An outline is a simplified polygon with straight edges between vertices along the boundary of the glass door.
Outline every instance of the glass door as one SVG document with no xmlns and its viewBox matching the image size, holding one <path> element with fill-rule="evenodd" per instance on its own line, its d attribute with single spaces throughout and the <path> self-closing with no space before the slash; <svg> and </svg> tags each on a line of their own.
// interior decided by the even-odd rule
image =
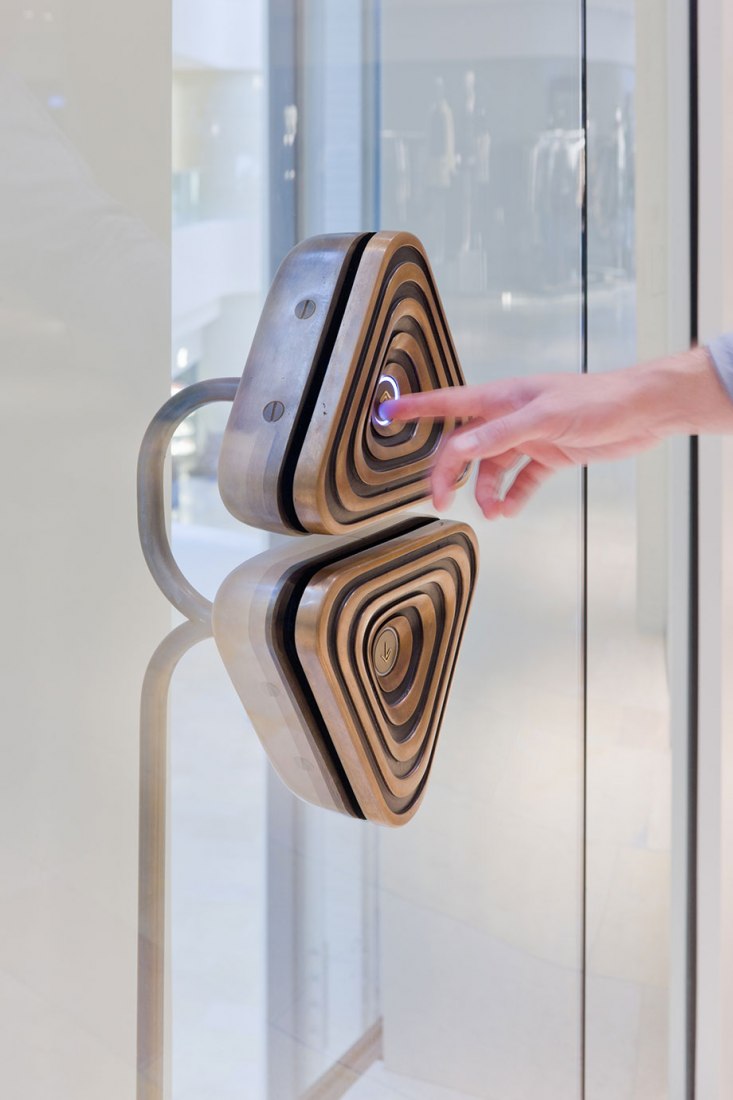
<svg viewBox="0 0 733 1100">
<path fill-rule="evenodd" d="M 396 831 L 322 811 L 294 798 L 268 766 L 208 643 L 182 664 L 173 686 L 169 1074 L 174 1100 L 207 1093 L 256 1100 L 463 1100 L 665 1100 L 684 1095 L 687 1031 L 688 780 L 686 611 L 687 455 L 683 442 L 635 462 L 557 473 L 516 519 L 486 522 L 469 488 L 457 495 L 448 515 L 473 525 L 480 543 L 480 574 L 426 798 L 414 821 Z M 468 384 L 544 372 L 608 369 L 685 345 L 686 269 L 669 226 L 687 224 L 685 188 L 658 202 L 666 181 L 687 164 L 683 129 L 665 144 L 672 103 L 656 43 L 669 40 L 669 66 L 682 63 L 686 39 L 665 3 L 643 9 L 631 0 L 240 0 L 225 5 L 174 3 L 174 384 L 241 370 L 270 278 L 291 247 L 314 234 L 406 229 L 424 242 Z M 276 540 L 226 518 L 216 499 L 212 465 L 224 421 L 214 412 L 177 439 L 174 529 L 179 555 L 208 595 L 228 570 Z M 217 715 L 215 753 L 203 733 L 208 713 Z M 220 785 L 220 759 L 228 760 L 228 784 Z"/>
<path fill-rule="evenodd" d="M 281 881 L 268 916 L 272 953 L 291 962 L 271 970 L 271 1001 L 280 1011 L 270 1022 L 269 1098 L 297 1096 L 555 1098 L 581 1097 L 583 903 L 582 545 L 580 473 L 569 471 L 554 479 L 519 521 L 487 524 L 468 490 L 458 496 L 449 514 L 474 525 L 480 541 L 480 578 L 425 803 L 410 825 L 397 831 L 341 820 L 277 794 L 272 797 L 278 835 L 286 812 L 293 861 L 270 860 L 271 882 Z M 288 195 L 294 207 L 292 242 L 318 233 L 380 228 L 409 230 L 426 245 L 467 381 L 476 384 L 513 373 L 581 370 L 583 153 L 580 20 L 577 0 L 549 4 L 386 1 L 377 4 L 312 0 L 294 6 L 298 31 L 290 80 L 276 40 L 271 103 L 271 150 L 285 147 L 289 104 L 298 102 L 294 178 L 273 162 L 279 227 Z"/>
</svg>

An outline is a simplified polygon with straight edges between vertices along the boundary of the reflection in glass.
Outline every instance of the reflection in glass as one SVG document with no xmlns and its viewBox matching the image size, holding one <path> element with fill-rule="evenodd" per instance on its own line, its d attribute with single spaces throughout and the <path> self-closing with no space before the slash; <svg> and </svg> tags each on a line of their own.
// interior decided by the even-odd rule
<svg viewBox="0 0 733 1100">
<path fill-rule="evenodd" d="M 182 624 L 167 636 L 154 653 L 147 668 L 141 692 L 140 715 L 140 811 L 139 834 L 138 946 L 137 1091 L 137 1100 L 161 1100 L 166 1093 L 165 993 L 166 975 L 166 836 L 168 776 L 168 699 L 172 677 L 181 659 L 199 642 L 211 635 L 209 624 L 189 622 Z"/>
<path fill-rule="evenodd" d="M 290 790 L 308 802 L 365 821 L 402 826 L 414 816 L 424 796 L 437 747 L 439 731 L 475 580 L 476 538 L 466 525 L 414 517 L 351 539 L 309 539 L 259 555 L 235 570 L 219 588 L 210 622 L 186 622 L 171 633 L 153 654 L 143 683 L 141 703 L 139 939 L 138 958 L 138 1100 L 157 1100 L 164 1095 L 169 1070 L 166 1055 L 166 852 L 168 725 L 168 697 L 173 673 L 186 652 L 213 633 L 228 672 L 271 762 Z M 376 993 L 370 993 L 369 1031 L 375 1054 L 381 1041 Z M 374 890 L 372 849 L 363 838 L 365 889 Z M 292 1027 L 297 1029 L 297 1005 L 285 1005 L 288 1016 L 295 1010 Z M 307 921 L 298 934 L 308 934 Z"/>
<path fill-rule="evenodd" d="M 218 592 L 213 611 L 215 637 L 227 669 L 274 766 L 289 788 L 306 801 L 350 815 L 393 826 L 404 825 L 416 812 L 424 796 L 437 745 L 438 734 L 476 577 L 476 539 L 469 526 L 417 516 L 348 540 L 313 540 L 260 555 L 230 575 Z"/>
</svg>

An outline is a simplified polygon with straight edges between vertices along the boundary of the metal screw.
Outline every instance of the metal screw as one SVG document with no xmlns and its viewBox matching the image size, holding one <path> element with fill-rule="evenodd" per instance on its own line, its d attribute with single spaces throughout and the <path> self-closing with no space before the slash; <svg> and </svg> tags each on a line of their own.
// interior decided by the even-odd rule
<svg viewBox="0 0 733 1100">
<path fill-rule="evenodd" d="M 274 422 L 279 420 L 282 416 L 285 410 L 283 402 L 276 400 L 268 403 L 263 410 L 263 416 L 266 422 Z"/>
<path fill-rule="evenodd" d="M 297 304 L 295 308 L 295 314 L 298 319 L 306 319 L 310 317 L 315 313 L 316 307 L 316 303 L 310 299 L 304 299 Z"/>
</svg>

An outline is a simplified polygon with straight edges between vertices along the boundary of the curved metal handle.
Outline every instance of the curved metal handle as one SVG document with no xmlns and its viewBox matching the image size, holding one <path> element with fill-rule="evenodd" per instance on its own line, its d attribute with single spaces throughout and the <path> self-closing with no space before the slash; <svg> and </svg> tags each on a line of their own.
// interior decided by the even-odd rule
<svg viewBox="0 0 733 1100">
<path fill-rule="evenodd" d="M 167 599 L 191 621 L 210 623 L 212 604 L 185 577 L 175 561 L 168 537 L 165 520 L 164 471 L 165 458 L 173 435 L 180 423 L 201 406 L 218 401 L 233 401 L 241 378 L 219 378 L 195 383 L 171 397 L 156 414 L 145 433 L 138 456 L 137 479 L 138 525 L 143 554 L 153 577 Z"/>
</svg>

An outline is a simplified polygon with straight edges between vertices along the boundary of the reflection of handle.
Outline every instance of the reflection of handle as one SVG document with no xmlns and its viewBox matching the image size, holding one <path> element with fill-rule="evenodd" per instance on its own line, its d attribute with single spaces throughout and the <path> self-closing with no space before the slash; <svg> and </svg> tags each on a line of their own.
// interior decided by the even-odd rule
<svg viewBox="0 0 733 1100">
<path fill-rule="evenodd" d="M 168 703 L 171 680 L 179 661 L 198 642 L 210 636 L 210 628 L 195 622 L 186 622 L 177 627 L 157 648 L 147 668 L 141 694 L 140 723 L 140 780 L 138 934 L 137 1100 L 162 1100 L 164 1093 L 165 944 L 166 848 L 166 790 L 168 731 Z"/>
<path fill-rule="evenodd" d="M 174 558 L 166 529 L 164 499 L 164 467 L 167 450 L 175 430 L 183 420 L 201 406 L 218 401 L 233 401 L 240 382 L 240 378 L 222 378 L 201 381 L 185 388 L 166 402 L 151 421 L 143 439 L 138 460 L 137 484 L 138 500 L 138 523 L 142 550 L 151 573 L 167 599 L 190 620 L 209 623 L 211 614 L 211 604 L 184 576 Z"/>
</svg>

